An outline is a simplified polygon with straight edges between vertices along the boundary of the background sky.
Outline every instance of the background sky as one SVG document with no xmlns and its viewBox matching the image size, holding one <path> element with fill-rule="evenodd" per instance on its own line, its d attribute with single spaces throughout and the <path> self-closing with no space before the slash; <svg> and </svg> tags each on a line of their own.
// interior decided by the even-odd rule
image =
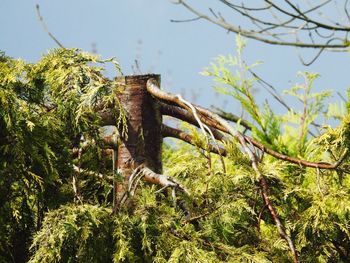
<svg viewBox="0 0 350 263">
<path fill-rule="evenodd" d="M 39 3 L 41 13 L 49 29 L 65 47 L 77 47 L 87 51 L 96 50 L 103 58 L 116 57 L 122 67 L 124 74 L 134 74 L 133 67 L 136 58 L 139 62 L 141 73 L 158 73 L 162 75 L 162 88 L 175 93 L 183 93 L 185 97 L 205 106 L 215 105 L 233 112 L 238 111 L 238 106 L 229 99 L 220 99 L 212 92 L 213 80 L 198 73 L 219 55 L 235 54 L 235 34 L 229 34 L 222 29 L 203 20 L 189 23 L 173 23 L 169 20 L 194 18 L 188 11 L 168 0 L 45 0 L 0 0 L 0 49 L 10 56 L 16 58 L 22 58 L 30 62 L 35 62 L 50 49 L 57 46 L 44 30 L 37 16 L 35 5 Z M 264 79 L 273 84 L 280 92 L 303 80 L 295 75 L 299 71 L 308 71 L 321 73 L 321 77 L 315 84 L 317 90 L 331 89 L 343 93 L 350 83 L 349 70 L 349 53 L 325 52 L 312 66 L 306 67 L 302 66 L 298 58 L 296 48 L 271 46 L 252 40 L 248 40 L 244 58 L 249 64 L 259 60 L 265 62 L 255 69 Z M 200 1 L 204 8 L 209 6 L 216 10 L 221 10 L 226 16 L 230 15 L 229 10 L 218 3 L 219 1 L 204 1 Z M 269 96 L 261 90 L 255 94 L 261 102 Z M 315 53 L 311 51 L 303 51 L 304 58 L 312 58 Z M 238 26 L 241 22 L 239 17 L 234 21 Z M 115 74 L 110 70 L 106 73 L 111 77 Z M 334 101 L 340 100 L 335 93 Z M 276 106 L 276 111 L 281 110 Z"/>
</svg>

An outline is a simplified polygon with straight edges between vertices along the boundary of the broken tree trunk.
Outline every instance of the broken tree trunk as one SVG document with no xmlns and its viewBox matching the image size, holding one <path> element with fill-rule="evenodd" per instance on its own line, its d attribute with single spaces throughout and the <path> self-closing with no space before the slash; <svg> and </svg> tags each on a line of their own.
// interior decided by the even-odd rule
<svg viewBox="0 0 350 263">
<path fill-rule="evenodd" d="M 121 137 L 121 142 L 118 148 L 118 152 L 116 166 L 122 179 L 115 184 L 115 205 L 114 210 L 118 209 L 120 201 L 126 190 L 129 177 L 135 168 L 142 164 L 144 164 L 155 172 L 162 173 L 162 163 L 161 156 L 162 136 L 161 132 L 162 116 L 160 112 L 160 108 L 158 104 L 148 92 L 146 86 L 147 80 L 153 78 L 160 82 L 160 75 L 136 75 L 134 76 L 123 76 L 116 79 L 118 85 L 122 90 L 118 96 L 121 106 L 124 110 L 127 120 L 127 136 Z"/>
</svg>

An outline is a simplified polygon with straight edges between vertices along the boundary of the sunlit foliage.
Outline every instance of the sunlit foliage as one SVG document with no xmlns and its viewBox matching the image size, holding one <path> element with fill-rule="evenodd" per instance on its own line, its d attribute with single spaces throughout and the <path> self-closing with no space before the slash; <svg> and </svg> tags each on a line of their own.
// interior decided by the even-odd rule
<svg viewBox="0 0 350 263">
<path fill-rule="evenodd" d="M 81 199 L 77 200 L 72 185 L 73 165 L 82 165 L 89 170 L 113 177 L 110 157 L 104 155 L 98 144 L 89 146 L 78 161 L 71 150 L 79 147 L 81 136 L 99 141 L 100 115 L 93 109 L 99 102 L 112 103 L 118 109 L 118 102 L 113 99 L 118 89 L 114 82 L 103 77 L 103 60 L 78 50 L 58 49 L 52 51 L 35 64 L 30 64 L 1 55 L 0 60 L 0 237 L 0 262 L 106 262 L 291 262 L 288 244 L 281 238 L 262 198 L 258 182 L 249 160 L 241 151 L 240 146 L 233 141 L 224 145 L 228 153 L 225 159 L 225 171 L 219 157 L 198 148 L 174 141 L 163 146 L 164 173 L 176 178 L 190 191 L 190 197 L 183 194 L 174 197 L 167 190 L 159 192 L 157 186 L 141 183 L 129 204 L 116 214 L 112 214 L 112 187 L 106 180 L 81 172 L 80 193 Z M 336 163 L 349 146 L 349 103 L 327 105 L 327 99 L 331 92 L 313 93 L 312 88 L 318 75 L 311 73 L 300 73 L 305 82 L 292 87 L 284 94 L 302 102 L 301 110 L 291 109 L 277 115 L 267 103 L 260 105 L 253 95 L 253 88 L 257 79 L 249 76 L 250 68 L 241 59 L 244 43 L 239 41 L 238 58 L 220 56 L 204 74 L 214 77 L 219 91 L 231 96 L 240 103 L 253 126 L 250 135 L 272 149 L 288 155 L 313 161 Z M 350 202 L 349 157 L 345 156 L 338 170 L 325 170 L 308 168 L 279 160 L 266 154 L 262 158 L 261 169 L 268 181 L 271 199 L 288 233 L 294 242 L 301 262 L 348 262 L 350 258 Z M 320 127 L 313 124 L 332 118 L 341 122 L 335 129 L 322 123 L 321 135 L 313 136 Z M 185 125 L 198 144 L 206 144 L 202 133 Z M 115 114 L 118 121 L 114 126 L 123 125 L 123 112 L 120 108 Z"/>
</svg>

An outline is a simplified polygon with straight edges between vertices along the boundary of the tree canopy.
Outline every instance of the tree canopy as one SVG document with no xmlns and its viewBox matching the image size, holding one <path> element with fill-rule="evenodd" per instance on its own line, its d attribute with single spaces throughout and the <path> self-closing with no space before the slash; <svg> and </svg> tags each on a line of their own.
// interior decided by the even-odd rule
<svg viewBox="0 0 350 263">
<path fill-rule="evenodd" d="M 0 55 L 0 203 L 0 262 L 259 262 L 348 262 L 350 258 L 349 168 L 350 116 L 349 91 L 345 102 L 330 105 L 325 99 L 331 95 L 330 91 L 315 93 L 312 89 L 318 74 L 305 72 L 299 74 L 305 82 L 294 86 L 284 94 L 302 103 L 299 109 L 286 108 L 286 113 L 276 114 L 266 101 L 262 106 L 255 99 L 252 92 L 257 79 L 250 70 L 254 66 L 244 65 L 241 58 L 245 43 L 239 36 L 237 56 L 219 57 L 202 73 L 213 78 L 217 84 L 216 89 L 238 101 L 249 116 L 247 120 L 223 111 L 215 112 L 193 104 L 179 96 L 166 93 L 159 89 L 159 83 L 153 79 L 147 80 L 147 92 L 151 95 L 163 116 L 171 116 L 177 123 L 176 127 L 166 120 L 162 125 L 162 136 L 178 139 L 163 144 L 163 175 L 151 170 L 141 162 L 130 175 L 119 203 L 115 204 L 116 189 L 115 184 L 123 181 L 122 172 L 115 168 L 115 152 L 120 142 L 131 134 L 129 123 L 131 117 L 118 98 L 126 90 L 119 82 L 103 76 L 103 64 L 113 62 L 120 73 L 119 64 L 112 60 L 105 60 L 77 49 L 54 49 L 34 64 Z M 113 126 L 119 131 L 109 138 L 101 128 L 107 125 Z M 340 124 L 334 128 L 326 124 L 332 119 Z M 141 131 L 137 136 L 145 138 Z"/>
</svg>

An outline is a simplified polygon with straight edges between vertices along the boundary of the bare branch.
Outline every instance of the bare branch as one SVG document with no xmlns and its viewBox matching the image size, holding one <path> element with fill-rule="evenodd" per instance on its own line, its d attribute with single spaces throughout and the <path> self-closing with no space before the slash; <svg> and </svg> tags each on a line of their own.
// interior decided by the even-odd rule
<svg viewBox="0 0 350 263">
<path fill-rule="evenodd" d="M 301 10 L 289 1 L 284 1 L 297 13 L 293 13 L 284 8 L 286 6 L 279 5 L 272 1 L 266 0 L 267 5 L 256 9 L 242 5 L 236 5 L 226 0 L 218 0 L 236 12 L 243 16 L 248 18 L 259 30 L 254 30 L 245 28 L 228 23 L 222 16 L 218 17 L 214 16 L 210 17 L 201 12 L 189 5 L 183 0 L 178 0 L 178 3 L 182 5 L 189 11 L 197 16 L 196 20 L 203 19 L 208 21 L 230 32 L 233 32 L 249 38 L 273 45 L 290 46 L 306 48 L 329 49 L 336 49 L 346 51 L 350 44 L 347 39 L 346 34 L 342 37 L 333 37 L 340 42 L 332 44 L 331 41 L 323 42 L 321 37 L 314 41 L 313 35 L 318 35 L 317 30 L 322 29 L 331 32 L 331 37 L 334 32 L 345 33 L 350 32 L 350 27 L 334 22 L 333 25 L 324 23 L 320 20 L 316 20 L 307 15 L 310 13 L 315 12 L 330 2 L 329 0 L 305 10 Z M 279 14 L 283 15 L 284 19 L 278 19 L 277 15 L 273 15 L 274 20 L 261 20 L 255 12 L 272 11 L 271 9 L 275 9 Z M 312 42 L 304 41 L 300 41 L 297 35 L 299 31 L 307 31 Z M 296 41 L 291 41 L 286 38 L 281 40 L 278 36 L 284 35 L 296 35 Z M 275 31 L 282 29 L 292 29 L 292 31 Z M 346 7 L 344 13 L 347 14 Z"/>
<path fill-rule="evenodd" d="M 213 107 L 216 113 L 217 114 L 222 118 L 229 121 L 233 122 L 238 123 L 246 129 L 248 130 L 252 130 L 253 126 L 254 128 L 253 124 L 252 124 L 245 120 L 231 113 L 227 112 L 224 111 L 216 107 Z"/>
<path fill-rule="evenodd" d="M 176 106 L 167 104 L 162 102 L 159 102 L 161 109 L 162 114 L 176 118 L 189 123 L 197 127 L 199 127 L 199 125 L 192 114 L 188 112 L 188 111 Z M 211 121 L 212 120 L 202 115 L 198 115 L 201 120 L 201 121 L 207 124 L 211 130 L 215 138 L 215 139 L 222 140 L 223 136 L 219 131 L 211 127 L 215 127 L 215 123 Z"/>
<path fill-rule="evenodd" d="M 206 151 L 206 147 L 200 144 L 196 143 L 191 135 L 186 133 L 182 131 L 168 126 L 163 124 L 162 127 L 162 133 L 163 137 L 170 137 L 179 139 L 192 145 L 200 148 Z M 220 147 L 219 149 L 215 146 L 211 144 L 208 145 L 210 152 L 224 156 L 228 155 L 225 149 Z"/>
<path fill-rule="evenodd" d="M 347 154 L 347 150 L 344 151 L 344 152 L 336 163 L 332 164 L 324 162 L 312 162 L 305 160 L 300 159 L 293 157 L 288 156 L 277 152 L 269 148 L 268 148 L 261 143 L 247 136 L 245 136 L 253 145 L 266 153 L 278 159 L 282 160 L 302 166 L 313 168 L 324 169 L 328 169 L 332 170 L 333 169 L 337 169 L 341 163 L 342 163 L 345 158 Z"/>
<path fill-rule="evenodd" d="M 342 162 L 346 158 L 347 152 L 345 151 L 337 162 L 333 164 L 328 163 L 324 162 L 313 162 L 296 158 L 282 154 L 271 149 L 261 143 L 250 137 L 246 135 L 242 135 L 244 139 L 262 151 L 278 159 L 282 160 L 302 166 L 313 168 L 326 169 L 337 169 Z M 194 106 L 199 110 L 201 120 L 210 127 L 221 131 L 226 133 L 230 133 L 229 128 L 224 126 L 216 119 L 221 117 L 204 108 L 198 106 Z M 150 81 L 148 86 L 149 92 L 158 98 L 164 101 L 169 101 L 173 103 L 177 100 L 175 97 L 156 88 L 156 86 L 152 86 L 152 82 Z M 185 119 L 188 115 L 173 114 L 180 119 Z M 216 137 L 216 139 L 222 140 L 226 140 L 228 139 L 221 135 Z M 169 108 L 168 114 L 171 114 Z M 186 107 L 180 103 L 179 105 Z M 171 109 L 177 109 L 174 107 Z M 195 123 L 188 121 L 193 124 Z M 166 105 L 165 103 L 161 105 Z M 176 112 L 179 113 L 180 111 Z"/>
<path fill-rule="evenodd" d="M 180 183 L 175 179 L 169 176 L 161 174 L 157 174 L 147 167 L 146 167 L 142 169 L 142 173 L 144 174 L 144 180 L 147 182 L 151 183 L 156 184 L 163 187 L 169 187 L 180 190 L 181 191 L 187 195 L 190 195 L 189 191 Z"/>
<path fill-rule="evenodd" d="M 45 31 L 49 36 L 59 47 L 64 48 L 65 48 L 58 40 L 49 30 L 45 22 L 44 21 L 43 16 L 42 18 L 40 11 L 40 7 L 38 3 L 36 6 L 36 9 L 39 20 L 41 23 Z"/>
<path fill-rule="evenodd" d="M 195 17 L 197 18 L 187 19 L 179 20 L 171 19 L 170 22 L 176 23 L 191 22 L 196 21 L 202 19 L 199 17 Z"/>
<path fill-rule="evenodd" d="M 284 1 L 295 10 L 298 14 L 299 15 L 295 17 L 297 18 L 305 21 L 305 22 L 314 24 L 320 28 L 328 29 L 334 31 L 350 31 L 350 28 L 345 26 L 328 25 L 312 19 L 309 17 L 297 7 L 294 4 L 287 0 Z M 272 2 L 268 0 L 264 0 L 267 2 L 271 4 L 280 11 L 290 16 L 294 17 L 295 16 L 291 13 L 286 11 L 274 4 L 272 4 Z"/>
</svg>

